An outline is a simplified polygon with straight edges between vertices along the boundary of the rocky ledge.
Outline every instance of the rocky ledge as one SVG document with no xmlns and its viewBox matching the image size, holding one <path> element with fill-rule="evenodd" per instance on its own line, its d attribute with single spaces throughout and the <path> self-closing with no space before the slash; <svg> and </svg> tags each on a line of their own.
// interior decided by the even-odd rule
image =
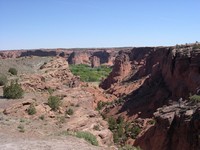
<svg viewBox="0 0 200 150">
<path fill-rule="evenodd" d="M 135 141 L 135 145 L 140 145 L 140 147 L 144 150 L 170 150 L 174 149 L 189 150 L 195 150 L 200 149 L 200 103 L 188 102 L 184 102 L 180 103 L 175 103 L 168 106 L 162 106 L 164 107 L 158 109 L 154 114 L 155 119 L 156 123 L 155 126 L 150 127 L 146 132 Z"/>
</svg>

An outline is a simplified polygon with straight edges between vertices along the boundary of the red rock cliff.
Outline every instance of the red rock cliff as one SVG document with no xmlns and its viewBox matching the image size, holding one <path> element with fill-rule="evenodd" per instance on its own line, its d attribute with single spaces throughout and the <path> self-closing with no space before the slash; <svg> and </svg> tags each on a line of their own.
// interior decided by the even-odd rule
<svg viewBox="0 0 200 150">
<path fill-rule="evenodd" d="M 65 58 L 68 60 L 69 64 L 85 64 L 89 65 L 93 67 L 97 67 L 103 64 L 104 65 L 112 66 L 114 61 L 117 54 L 120 50 L 128 50 L 131 48 L 95 48 L 87 49 L 89 48 L 84 49 L 80 49 L 76 48 L 78 49 L 46 49 L 26 50 L 16 50 L 0 51 L 0 58 L 4 59 L 9 58 L 14 58 L 30 56 L 38 56 L 43 57 L 50 56 L 54 57 L 55 56 L 60 56 Z"/>
<path fill-rule="evenodd" d="M 129 51 L 120 51 L 118 56 L 116 57 L 113 69 L 108 78 L 103 81 L 100 86 L 109 92 L 123 98 L 124 102 L 116 105 L 108 111 L 108 115 L 114 115 L 119 116 L 120 114 L 126 116 L 127 119 L 132 120 L 139 118 L 145 119 L 153 116 L 156 118 L 157 124 L 145 132 L 140 137 L 136 139 L 135 144 L 141 146 L 142 149 L 147 150 L 171 150 L 184 149 L 182 150 L 199 149 L 200 142 L 199 140 L 200 130 L 200 121 L 199 117 L 194 120 L 193 116 L 199 116 L 199 105 L 194 109 L 189 106 L 185 106 L 185 108 L 178 108 L 173 106 L 171 111 L 168 106 L 167 108 L 162 110 L 167 112 L 154 114 L 157 110 L 159 108 L 165 105 L 169 105 L 169 101 L 178 101 L 180 98 L 188 100 L 189 94 L 195 94 L 200 87 L 200 50 L 193 45 L 188 46 L 183 46 L 178 48 L 174 47 L 158 47 L 134 48 Z M 189 119 L 186 117 L 191 110 L 193 113 L 189 115 Z"/>
<path fill-rule="evenodd" d="M 200 54 L 198 49 L 195 50 L 191 47 L 186 47 L 177 49 L 174 47 L 149 47 L 147 48 L 135 48 L 129 51 L 121 51 L 117 57 L 114 64 L 113 69 L 108 78 L 103 81 L 100 86 L 105 89 L 114 94 L 118 96 L 121 96 L 125 94 L 130 94 L 127 98 L 133 101 L 142 101 L 146 102 L 148 101 L 152 104 L 151 108 L 154 105 L 150 99 L 155 99 L 155 108 L 159 106 L 157 104 L 162 106 L 165 102 L 165 100 L 170 98 L 177 101 L 180 97 L 185 98 L 189 97 L 189 93 L 195 93 L 200 86 Z M 129 88 L 135 86 L 133 85 L 137 85 L 137 87 Z"/>
</svg>

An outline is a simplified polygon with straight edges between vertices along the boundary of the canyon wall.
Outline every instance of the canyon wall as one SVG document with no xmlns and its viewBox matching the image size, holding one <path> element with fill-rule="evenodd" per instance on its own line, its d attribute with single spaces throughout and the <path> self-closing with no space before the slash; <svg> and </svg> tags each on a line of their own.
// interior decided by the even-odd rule
<svg viewBox="0 0 200 150">
<path fill-rule="evenodd" d="M 130 107 L 130 113 L 134 107 L 138 108 L 139 105 L 143 107 L 146 106 L 145 110 L 153 113 L 159 107 L 167 103 L 168 100 L 171 99 L 176 101 L 180 98 L 188 98 L 189 94 L 194 94 L 200 86 L 200 49 L 194 49 L 191 47 L 178 48 L 172 47 L 149 47 L 145 48 L 134 48 L 128 51 L 121 51 L 115 60 L 115 64 L 112 71 L 108 77 L 108 78 L 103 81 L 100 86 L 104 89 L 113 94 L 119 97 L 125 96 L 126 101 L 124 105 L 126 111 Z"/>
<path fill-rule="evenodd" d="M 69 64 L 85 64 L 89 65 L 93 67 L 97 67 L 101 65 L 105 65 L 112 66 L 115 58 L 119 51 L 122 50 L 128 50 L 132 48 L 95 48 L 87 49 L 89 48 L 84 49 L 80 49 L 76 48 L 78 49 L 46 49 L 26 50 L 16 50 L 0 51 L 0 59 L 13 58 L 25 57 L 32 56 L 46 57 L 49 56 L 51 57 L 58 56 L 66 58 Z"/>
<path fill-rule="evenodd" d="M 140 145 L 140 147 L 144 150 L 196 150 L 200 149 L 200 137 L 199 139 L 200 131 L 200 104 L 190 103 L 184 103 L 184 102 L 180 104 L 182 105 L 177 104 L 173 104 L 168 106 L 165 106 L 157 110 L 158 111 L 154 113 L 154 115 L 156 122 L 155 126 L 150 127 L 144 134 L 136 139 L 135 144 L 136 145 Z"/>
<path fill-rule="evenodd" d="M 109 93 L 113 94 L 123 99 L 123 103 L 115 104 L 115 107 L 109 109 L 107 115 L 119 116 L 121 115 L 130 121 L 141 119 L 155 118 L 156 124 L 142 132 L 134 141 L 133 145 L 139 146 L 144 150 L 172 150 L 181 149 L 186 150 L 195 149 L 193 150 L 199 149 L 200 145 L 199 134 L 200 136 L 200 128 L 199 105 L 197 104 L 182 106 L 177 105 L 179 101 L 187 102 L 189 96 L 198 93 L 200 88 L 200 49 L 195 47 L 193 44 L 189 46 L 175 47 L 154 47 L 134 48 L 128 51 L 120 51 L 118 56 L 116 57 L 112 72 L 110 74 L 100 85 L 103 88 Z"/>
</svg>

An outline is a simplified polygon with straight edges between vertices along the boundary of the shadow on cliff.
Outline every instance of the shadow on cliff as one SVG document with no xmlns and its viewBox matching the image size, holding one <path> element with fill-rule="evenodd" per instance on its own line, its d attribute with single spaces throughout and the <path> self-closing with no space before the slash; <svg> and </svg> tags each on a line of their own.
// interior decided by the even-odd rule
<svg viewBox="0 0 200 150">
<path fill-rule="evenodd" d="M 131 117 L 132 116 L 136 114 L 138 114 L 138 117 L 143 118 L 152 117 L 154 112 L 156 111 L 156 109 L 168 103 L 168 101 L 171 95 L 171 92 L 170 92 L 165 84 L 165 83 L 161 74 L 157 74 L 156 76 L 147 78 L 146 80 L 141 87 L 127 95 L 128 96 L 124 97 L 125 102 L 124 103 L 120 110 L 119 109 L 118 113 L 121 113 L 125 111 L 127 112 L 127 116 Z"/>
<path fill-rule="evenodd" d="M 52 51 L 42 50 L 35 50 L 33 51 L 26 51 L 21 53 L 20 57 L 31 56 L 38 56 L 42 57 L 51 56 L 57 56 L 57 55 L 56 51 Z"/>
</svg>

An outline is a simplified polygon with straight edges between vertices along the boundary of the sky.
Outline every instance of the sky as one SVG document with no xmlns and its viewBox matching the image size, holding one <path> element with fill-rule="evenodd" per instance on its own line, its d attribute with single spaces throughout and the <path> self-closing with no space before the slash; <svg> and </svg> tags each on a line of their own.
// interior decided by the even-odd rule
<svg viewBox="0 0 200 150">
<path fill-rule="evenodd" d="M 127 47 L 131 46 L 135 47 L 144 46 L 163 46 L 190 43 L 200 41 L 200 0 L 0 0 L 0 50 L 17 49 L 51 48 L 75 48 L 98 47 Z"/>
</svg>

